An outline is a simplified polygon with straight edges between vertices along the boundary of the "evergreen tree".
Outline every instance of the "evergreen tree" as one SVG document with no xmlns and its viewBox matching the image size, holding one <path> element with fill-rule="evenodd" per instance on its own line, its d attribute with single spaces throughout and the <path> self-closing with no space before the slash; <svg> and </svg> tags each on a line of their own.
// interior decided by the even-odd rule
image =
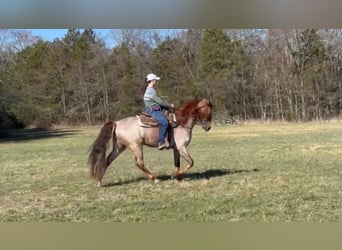
<svg viewBox="0 0 342 250">
<path fill-rule="evenodd" d="M 169 102 L 174 103 L 177 105 L 192 97 L 194 93 L 194 81 L 188 71 L 186 65 L 186 60 L 185 55 L 186 51 L 184 49 L 185 45 L 181 40 L 174 38 L 172 39 L 169 37 L 156 48 L 152 53 L 153 71 L 157 74 L 161 76 L 161 81 L 158 85 L 160 96 L 164 96 L 165 100 Z"/>
<path fill-rule="evenodd" d="M 125 43 L 123 43 L 113 50 L 113 54 L 111 56 L 111 64 L 112 72 L 115 76 L 116 82 L 115 86 L 116 98 L 115 98 L 118 103 L 116 110 L 116 116 L 120 118 L 129 115 L 133 115 L 142 110 L 141 95 L 141 83 L 142 79 L 137 79 L 137 73 L 136 60 Z"/>
<path fill-rule="evenodd" d="M 217 29 L 207 29 L 203 31 L 203 36 L 201 44 L 200 53 L 202 69 L 204 76 L 210 81 L 221 80 L 225 80 L 229 79 L 231 70 L 231 65 L 232 43 L 229 37 L 225 34 L 223 30 Z"/>
<path fill-rule="evenodd" d="M 200 48 L 200 58 L 202 73 L 202 79 L 204 79 L 203 89 L 206 89 L 207 96 L 211 97 L 217 112 L 218 111 L 229 111 L 234 115 L 242 113 L 246 113 L 246 103 L 247 99 L 246 94 L 247 89 L 245 85 L 247 80 L 247 58 L 242 45 L 239 41 L 232 41 L 228 35 L 222 29 L 207 29 L 204 30 Z"/>
</svg>

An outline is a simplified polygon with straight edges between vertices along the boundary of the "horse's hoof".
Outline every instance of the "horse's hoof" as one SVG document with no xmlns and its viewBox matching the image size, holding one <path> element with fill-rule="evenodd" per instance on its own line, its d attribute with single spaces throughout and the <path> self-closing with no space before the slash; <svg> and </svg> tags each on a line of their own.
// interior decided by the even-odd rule
<svg viewBox="0 0 342 250">
<path fill-rule="evenodd" d="M 98 182 L 97 185 L 97 187 L 102 187 L 102 182 Z"/>
<path fill-rule="evenodd" d="M 177 181 L 183 181 L 184 179 L 184 175 L 181 173 L 177 173 L 176 176 Z"/>
<path fill-rule="evenodd" d="M 160 182 L 160 180 L 156 178 L 153 180 L 154 184 L 156 184 Z"/>
</svg>

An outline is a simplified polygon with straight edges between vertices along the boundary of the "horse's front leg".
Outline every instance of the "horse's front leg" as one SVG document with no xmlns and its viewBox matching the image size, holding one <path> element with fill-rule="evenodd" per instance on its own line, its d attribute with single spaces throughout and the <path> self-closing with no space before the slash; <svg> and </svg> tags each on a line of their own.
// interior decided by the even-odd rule
<svg viewBox="0 0 342 250">
<path fill-rule="evenodd" d="M 182 179 L 182 177 L 180 173 L 180 156 L 179 152 L 175 146 L 173 149 L 174 159 L 175 173 L 176 177 L 178 180 Z"/>
<path fill-rule="evenodd" d="M 137 167 L 143 171 L 145 175 L 155 183 L 158 183 L 159 181 L 152 173 L 150 170 L 145 167 L 143 157 L 143 146 L 141 145 L 138 145 L 131 147 L 131 149 L 134 153 L 135 157 L 135 163 Z"/>
<path fill-rule="evenodd" d="M 194 162 L 187 150 L 187 149 L 185 146 L 179 149 L 178 148 L 179 155 L 182 156 L 187 163 L 187 164 L 182 171 L 179 166 L 177 167 L 176 165 L 176 173 L 177 179 L 182 180 L 185 173 L 193 166 Z"/>
</svg>

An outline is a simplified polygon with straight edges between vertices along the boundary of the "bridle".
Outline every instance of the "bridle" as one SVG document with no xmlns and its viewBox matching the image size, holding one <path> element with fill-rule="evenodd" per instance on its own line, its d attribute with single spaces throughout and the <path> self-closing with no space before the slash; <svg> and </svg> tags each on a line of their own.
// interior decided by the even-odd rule
<svg viewBox="0 0 342 250">
<path fill-rule="evenodd" d="M 209 122 L 207 119 L 201 120 L 199 116 L 198 115 L 196 122 L 196 124 L 201 125 L 204 130 L 207 130 L 207 125 Z M 197 108 L 199 110 L 204 108 L 208 108 L 209 105 L 207 104 L 202 106 L 201 106 Z"/>
<path fill-rule="evenodd" d="M 204 108 L 208 108 L 210 106 L 210 102 L 209 104 L 205 104 L 201 106 L 197 107 L 196 108 L 198 114 L 196 114 L 195 118 L 194 116 L 195 120 L 195 124 L 200 125 L 201 125 L 203 129 L 207 131 L 208 130 L 211 128 L 208 129 L 208 123 L 210 123 L 211 122 L 207 119 L 203 119 L 203 121 L 200 117 L 200 115 L 199 111 Z M 183 125 L 181 126 L 190 130 L 192 129 L 192 127 L 188 127 L 188 126 Z M 187 116 L 190 117 L 190 115 Z"/>
</svg>

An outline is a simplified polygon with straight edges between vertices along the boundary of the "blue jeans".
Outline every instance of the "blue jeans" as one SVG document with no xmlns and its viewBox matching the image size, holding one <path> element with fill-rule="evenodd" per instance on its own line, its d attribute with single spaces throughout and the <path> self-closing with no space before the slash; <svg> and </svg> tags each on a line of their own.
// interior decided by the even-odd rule
<svg viewBox="0 0 342 250">
<path fill-rule="evenodd" d="M 146 108 L 146 112 L 152 115 L 152 118 L 158 122 L 160 126 L 159 136 L 158 141 L 159 144 L 164 143 L 164 139 L 166 135 L 169 124 L 168 120 L 165 115 L 162 111 L 152 111 L 148 108 Z"/>
</svg>

